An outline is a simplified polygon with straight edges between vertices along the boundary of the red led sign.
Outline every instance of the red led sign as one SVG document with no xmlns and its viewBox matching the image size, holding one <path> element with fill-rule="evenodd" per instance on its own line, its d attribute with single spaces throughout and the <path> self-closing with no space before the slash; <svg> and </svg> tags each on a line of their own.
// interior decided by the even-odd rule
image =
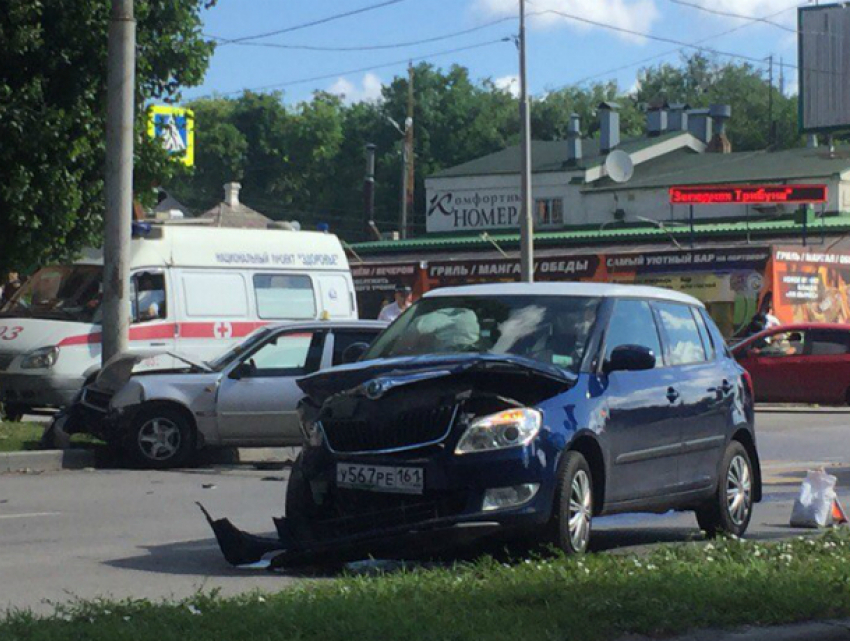
<svg viewBox="0 0 850 641">
<path fill-rule="evenodd" d="M 805 185 L 749 185 L 674 187 L 669 188 L 670 204 L 689 204 L 704 205 L 727 204 L 751 204 L 755 205 L 774 204 L 792 204 L 825 203 L 827 199 L 827 185 L 803 184 Z"/>
</svg>

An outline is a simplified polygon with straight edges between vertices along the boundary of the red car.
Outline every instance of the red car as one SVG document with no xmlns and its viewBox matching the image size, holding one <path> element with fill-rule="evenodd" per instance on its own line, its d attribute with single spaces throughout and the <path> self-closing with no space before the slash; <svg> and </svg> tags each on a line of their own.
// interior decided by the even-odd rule
<svg viewBox="0 0 850 641">
<path fill-rule="evenodd" d="M 731 348 L 736 360 L 751 374 L 756 402 L 817 403 L 835 405 L 850 404 L 850 326 L 833 324 L 812 323 L 777 326 L 754 335 Z"/>
</svg>

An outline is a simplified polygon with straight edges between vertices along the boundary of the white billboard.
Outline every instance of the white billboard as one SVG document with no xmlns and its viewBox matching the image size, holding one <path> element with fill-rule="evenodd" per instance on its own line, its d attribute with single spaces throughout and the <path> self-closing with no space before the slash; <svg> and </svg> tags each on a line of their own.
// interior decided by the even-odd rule
<svg viewBox="0 0 850 641">
<path fill-rule="evenodd" d="M 518 188 L 477 189 L 429 189 L 426 223 L 427 232 L 480 231 L 491 229 L 514 229 L 518 227 L 521 202 L 521 196 Z"/>
<path fill-rule="evenodd" d="M 826 131 L 840 129 L 850 129 L 850 9 L 842 4 L 802 7 L 798 12 L 799 68 L 799 105 L 801 130 L 808 132 Z"/>
</svg>

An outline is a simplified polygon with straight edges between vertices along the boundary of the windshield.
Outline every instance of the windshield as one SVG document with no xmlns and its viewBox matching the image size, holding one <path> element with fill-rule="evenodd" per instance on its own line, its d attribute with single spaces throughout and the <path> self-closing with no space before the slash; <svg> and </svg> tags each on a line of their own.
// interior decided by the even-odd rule
<svg viewBox="0 0 850 641">
<path fill-rule="evenodd" d="M 35 273 L 0 311 L 0 316 L 67 320 L 91 323 L 100 321 L 101 286 L 101 266 L 66 265 L 45 267 Z"/>
<path fill-rule="evenodd" d="M 221 371 L 242 354 L 252 349 L 259 343 L 266 338 L 271 331 L 267 326 L 256 330 L 245 338 L 242 342 L 236 344 L 229 349 L 217 358 L 207 363 L 212 371 Z"/>
<path fill-rule="evenodd" d="M 413 305 L 386 330 L 363 356 L 362 360 L 432 354 L 454 354 L 464 352 L 488 354 L 512 354 L 526 357 L 574 371 L 578 371 L 595 318 L 600 300 L 592 297 L 510 296 L 501 297 L 467 296 L 424 298 Z"/>
</svg>

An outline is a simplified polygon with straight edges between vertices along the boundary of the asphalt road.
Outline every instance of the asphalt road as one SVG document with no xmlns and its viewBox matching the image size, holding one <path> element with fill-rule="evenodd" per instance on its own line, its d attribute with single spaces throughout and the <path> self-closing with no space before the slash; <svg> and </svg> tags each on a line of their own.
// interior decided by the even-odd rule
<svg viewBox="0 0 850 641">
<path fill-rule="evenodd" d="M 278 590 L 300 580 L 298 576 L 270 575 L 262 571 L 233 569 L 225 563 L 195 502 L 200 501 L 216 516 L 229 515 L 240 527 L 259 533 L 272 532 L 271 517 L 282 513 L 287 468 L 259 470 L 250 464 L 168 472 L 97 470 L 21 475 L 0 475 L 0 607 L 31 608 L 39 612 L 51 611 L 54 603 L 99 596 L 150 598 L 185 597 L 200 589 L 220 588 L 226 595 L 253 589 Z M 793 501 L 805 470 L 824 465 L 839 476 L 840 493 L 846 506 L 850 506 L 850 412 L 782 412 L 758 412 L 759 445 L 765 477 L 766 498 L 756 509 L 748 536 L 763 539 L 797 535 L 801 532 L 787 527 Z M 595 520 L 595 549 L 616 552 L 638 549 L 662 542 L 680 542 L 700 537 L 692 514 L 625 515 Z"/>
</svg>

